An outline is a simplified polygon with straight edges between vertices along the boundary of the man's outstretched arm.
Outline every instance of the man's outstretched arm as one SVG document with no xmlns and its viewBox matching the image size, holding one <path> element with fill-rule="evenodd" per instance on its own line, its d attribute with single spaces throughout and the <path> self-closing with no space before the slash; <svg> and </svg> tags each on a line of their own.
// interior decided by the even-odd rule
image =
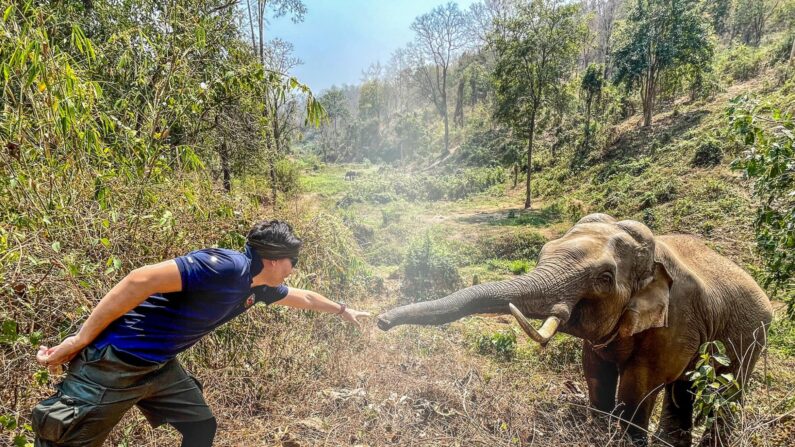
<svg viewBox="0 0 795 447">
<path fill-rule="evenodd" d="M 338 314 L 342 308 L 341 304 L 335 302 L 316 292 L 295 288 L 289 287 L 287 296 L 273 304 L 277 304 L 295 308 Z M 359 317 L 369 317 L 370 313 L 347 308 L 340 316 L 345 320 L 356 325 L 357 328 L 361 328 Z"/>
<path fill-rule="evenodd" d="M 179 270 L 174 260 L 171 260 L 139 268 L 134 270 L 112 288 L 101 300 L 93 310 L 76 335 L 68 337 L 59 344 L 51 348 L 41 345 L 36 357 L 40 364 L 51 367 L 55 367 L 69 361 L 86 346 L 90 343 L 112 322 L 137 306 L 152 294 L 174 292 L 182 290 L 182 282 Z"/>
</svg>

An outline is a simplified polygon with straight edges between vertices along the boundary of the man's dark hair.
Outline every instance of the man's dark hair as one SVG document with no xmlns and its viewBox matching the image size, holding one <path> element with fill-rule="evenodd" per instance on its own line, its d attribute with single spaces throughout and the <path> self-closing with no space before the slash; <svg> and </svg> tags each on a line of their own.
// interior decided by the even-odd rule
<svg viewBox="0 0 795 447">
<path fill-rule="evenodd" d="M 302 244 L 302 242 L 293 232 L 292 228 L 287 222 L 279 220 L 273 220 L 259 222 L 252 227 L 247 236 L 247 242 L 263 259 L 297 258 Z"/>
</svg>

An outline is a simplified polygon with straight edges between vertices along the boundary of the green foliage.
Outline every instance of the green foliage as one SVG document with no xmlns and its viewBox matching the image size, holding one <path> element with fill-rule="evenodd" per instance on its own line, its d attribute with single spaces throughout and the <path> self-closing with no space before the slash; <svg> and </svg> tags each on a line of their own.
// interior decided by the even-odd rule
<svg viewBox="0 0 795 447">
<path fill-rule="evenodd" d="M 623 27 L 618 30 L 613 58 L 616 64 L 614 80 L 632 90 L 638 89 L 641 96 L 644 115 L 644 126 L 651 126 L 651 118 L 657 92 L 664 75 L 672 70 L 688 67 L 692 75 L 709 67 L 713 52 L 713 44 L 709 36 L 708 27 L 695 0 L 668 1 L 664 0 L 641 0 L 632 4 L 628 17 Z"/>
<path fill-rule="evenodd" d="M 531 207 L 531 181 L 533 145 L 540 112 L 552 103 L 554 108 L 560 109 L 560 99 L 565 98 L 565 89 L 560 88 L 567 80 L 579 54 L 581 42 L 587 34 L 587 28 L 579 13 L 580 4 L 564 4 L 556 0 L 534 0 L 518 4 L 515 16 L 501 21 L 499 29 L 492 34 L 491 39 L 497 54 L 494 78 L 496 94 L 495 115 L 496 120 L 512 128 L 516 135 L 528 139 L 526 158 L 528 167 L 526 209 Z"/>
<path fill-rule="evenodd" d="M 401 267 L 402 273 L 401 294 L 411 302 L 419 302 L 443 297 L 463 287 L 463 282 L 457 270 L 455 261 L 447 249 L 427 232 L 422 236 L 415 239 L 410 243 Z"/>
<path fill-rule="evenodd" d="M 741 44 L 737 44 L 720 53 L 717 63 L 718 70 L 729 82 L 744 81 L 749 79 L 757 75 L 763 67 L 765 62 L 765 55 L 760 49 Z"/>
<path fill-rule="evenodd" d="M 282 159 L 276 162 L 275 167 L 277 188 L 282 192 L 288 194 L 297 192 L 300 180 L 300 172 L 294 163 L 288 159 Z"/>
<path fill-rule="evenodd" d="M 694 411 L 697 424 L 704 423 L 709 427 L 719 419 L 729 419 L 739 408 L 738 401 L 741 395 L 740 385 L 732 373 L 718 373 L 719 369 L 730 366 L 730 361 L 723 343 L 719 341 L 706 342 L 700 347 L 698 360 L 693 371 L 687 373 L 688 380 L 692 381 L 692 387 L 695 396 Z"/>
<path fill-rule="evenodd" d="M 584 94 L 585 116 L 583 137 L 582 142 L 571 161 L 570 168 L 573 170 L 578 170 L 582 168 L 585 159 L 592 148 L 593 141 L 592 134 L 596 132 L 591 123 L 593 105 L 595 100 L 598 100 L 601 95 L 604 85 L 603 66 L 595 64 L 589 64 L 581 79 L 580 88 Z"/>
<path fill-rule="evenodd" d="M 339 202 L 339 206 L 348 206 L 354 203 L 388 203 L 400 198 L 410 201 L 425 201 L 458 200 L 463 199 L 473 194 L 482 192 L 495 185 L 503 183 L 505 179 L 505 171 L 501 168 L 470 168 L 446 175 L 422 174 L 411 174 L 396 172 L 391 172 L 373 176 L 369 176 L 357 181 L 356 187 L 347 193 Z"/>
<path fill-rule="evenodd" d="M 481 334 L 476 337 L 474 341 L 475 350 L 482 355 L 492 355 L 503 361 L 509 361 L 515 358 L 517 346 L 517 335 L 513 328 L 496 331 L 490 334 Z"/>
<path fill-rule="evenodd" d="M 505 229 L 496 234 L 480 238 L 478 242 L 479 251 L 481 260 L 496 258 L 517 261 L 521 260 L 525 261 L 537 259 L 540 250 L 547 241 L 545 237 L 536 231 L 532 230 L 510 231 Z"/>
<path fill-rule="evenodd" d="M 793 282 L 795 278 L 795 126 L 792 115 L 772 106 L 760 103 L 747 97 L 739 97 L 732 101 L 732 106 L 728 109 L 729 127 L 732 133 L 746 147 L 743 155 L 732 164 L 733 168 L 741 171 L 754 182 L 753 193 L 759 204 L 754 225 L 759 250 L 762 252 L 766 270 L 764 285 L 782 293 L 789 306 L 790 314 L 795 316 L 795 300 Z"/>
<path fill-rule="evenodd" d="M 518 275 L 523 274 L 528 272 L 531 266 L 529 262 L 525 260 L 515 260 L 511 262 L 509 268 L 514 275 Z"/>
</svg>

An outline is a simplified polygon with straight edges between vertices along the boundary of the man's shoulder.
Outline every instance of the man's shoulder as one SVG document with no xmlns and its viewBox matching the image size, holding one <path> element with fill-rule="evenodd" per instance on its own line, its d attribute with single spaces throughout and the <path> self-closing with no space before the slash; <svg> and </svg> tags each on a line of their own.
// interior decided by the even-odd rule
<svg viewBox="0 0 795 447">
<path fill-rule="evenodd" d="M 216 281 L 225 282 L 230 280 L 239 279 L 247 286 L 248 280 L 247 275 L 249 271 L 250 261 L 243 253 L 233 250 L 221 248 L 203 248 L 205 249 L 196 250 L 178 258 L 178 262 L 186 265 L 185 269 L 203 281 Z"/>
</svg>

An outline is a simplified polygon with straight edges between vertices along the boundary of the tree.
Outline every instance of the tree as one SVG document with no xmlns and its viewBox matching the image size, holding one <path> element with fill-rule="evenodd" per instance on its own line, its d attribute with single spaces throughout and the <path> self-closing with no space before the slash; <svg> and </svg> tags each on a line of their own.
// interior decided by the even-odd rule
<svg viewBox="0 0 795 447">
<path fill-rule="evenodd" d="M 611 64 L 609 59 L 611 51 L 612 37 L 616 19 L 619 9 L 622 3 L 621 0 L 592 0 L 592 6 L 595 12 L 596 32 L 598 39 L 598 45 L 600 61 L 603 65 L 603 77 L 608 77 Z"/>
<path fill-rule="evenodd" d="M 745 45 L 758 46 L 766 26 L 767 22 L 779 6 L 780 0 L 737 0 L 734 4 L 733 17 L 731 33 L 731 41 L 738 36 Z"/>
<path fill-rule="evenodd" d="M 583 94 L 584 92 L 585 116 L 583 141 L 574 160 L 574 165 L 579 165 L 583 160 L 587 152 L 590 148 L 590 139 L 592 132 L 591 126 L 592 108 L 593 103 L 601 94 L 604 82 L 602 74 L 602 68 L 594 64 L 590 64 L 587 68 L 581 82 L 580 88 Z"/>
<path fill-rule="evenodd" d="M 408 47 L 413 58 L 419 84 L 423 92 L 434 104 L 444 123 L 444 134 L 445 154 L 449 153 L 448 89 L 449 72 L 452 62 L 469 43 L 468 26 L 468 16 L 458 9 L 457 4 L 451 2 L 446 5 L 436 7 L 430 12 L 417 17 L 410 27 L 415 33 L 415 42 Z"/>
<path fill-rule="evenodd" d="M 616 67 L 615 82 L 625 84 L 629 89 L 639 88 L 643 112 L 643 127 L 651 126 L 654 107 L 661 75 L 668 71 L 687 66 L 697 70 L 708 66 L 713 54 L 713 47 L 709 35 L 708 27 L 696 6 L 695 0 L 638 0 L 631 10 L 620 35 L 621 39 L 616 48 L 613 57 Z"/>
<path fill-rule="evenodd" d="M 265 61 L 266 42 L 265 33 L 268 11 L 271 10 L 273 18 L 281 17 L 290 14 L 292 22 L 297 23 L 302 21 L 307 10 L 302 0 L 246 0 L 244 3 L 248 21 L 251 44 L 260 62 L 264 65 Z"/>
<path fill-rule="evenodd" d="M 533 147 L 538 115 L 548 100 L 547 96 L 553 86 L 565 82 L 576 62 L 582 40 L 588 29 L 579 18 L 579 5 L 568 4 L 555 0 L 534 0 L 518 7 L 517 16 L 503 22 L 506 34 L 496 33 L 492 35 L 498 57 L 494 75 L 497 95 L 496 118 L 512 127 L 517 134 L 527 139 L 527 171 L 525 208 L 532 208 L 531 180 Z"/>
<path fill-rule="evenodd" d="M 343 91 L 335 86 L 323 92 L 319 99 L 320 103 L 322 104 L 328 115 L 328 121 L 322 126 L 320 134 L 320 146 L 324 162 L 330 161 L 332 153 L 338 159 L 343 150 L 342 147 L 343 142 L 342 135 L 342 129 L 351 118 L 351 114 L 347 104 L 348 102 Z"/>
<path fill-rule="evenodd" d="M 306 95 L 306 119 L 318 123 L 324 115 L 323 107 L 314 98 L 308 87 L 299 83 L 295 78 L 288 75 L 287 71 L 299 62 L 288 55 L 293 47 L 285 45 L 283 41 L 275 40 L 270 49 L 265 39 L 268 11 L 272 11 L 273 18 L 289 15 L 294 22 L 302 21 L 307 10 L 302 0 L 245 0 L 245 9 L 249 27 L 251 45 L 260 63 L 268 72 L 265 79 L 274 86 L 263 99 L 263 118 L 271 124 L 264 127 L 263 137 L 270 152 L 268 159 L 271 187 L 271 203 L 276 206 L 277 187 L 276 182 L 276 160 L 283 155 L 282 143 L 285 137 L 283 126 L 293 121 L 291 114 L 285 111 L 294 109 L 295 102 L 284 101 L 285 97 L 291 95 L 295 89 Z"/>
</svg>

